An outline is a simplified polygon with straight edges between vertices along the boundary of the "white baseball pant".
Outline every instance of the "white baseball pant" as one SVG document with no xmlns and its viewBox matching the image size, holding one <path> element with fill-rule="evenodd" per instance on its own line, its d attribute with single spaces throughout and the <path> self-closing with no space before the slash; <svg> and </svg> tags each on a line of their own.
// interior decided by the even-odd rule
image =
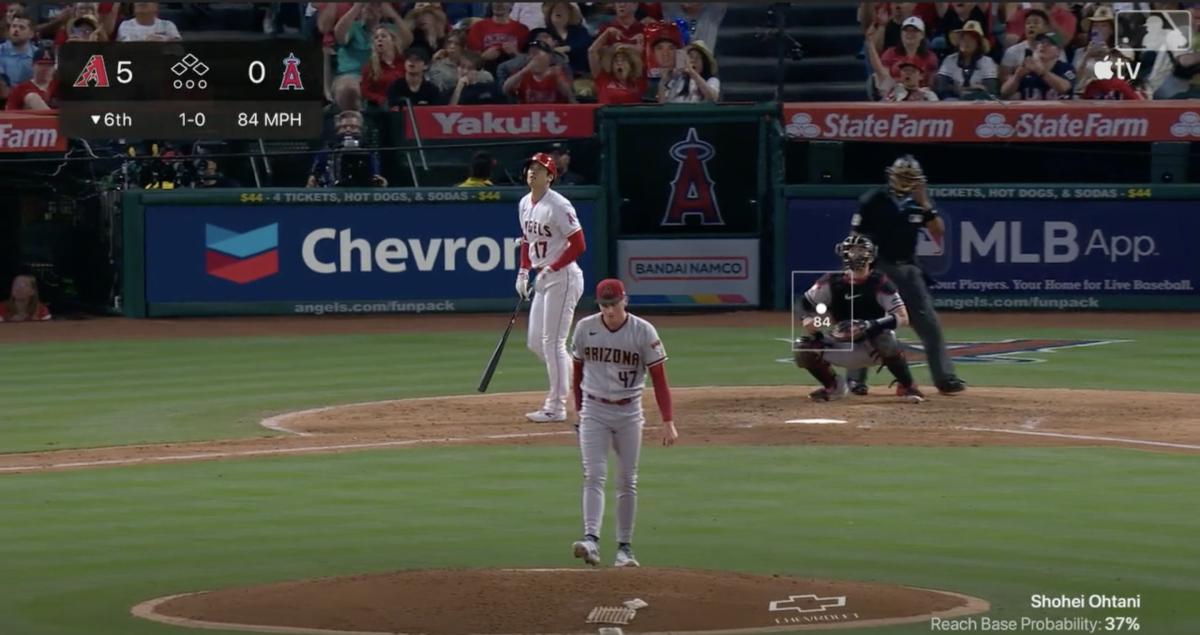
<svg viewBox="0 0 1200 635">
<path fill-rule="evenodd" d="M 571 263 L 567 268 L 551 273 L 537 273 L 534 299 L 531 306 L 526 345 L 545 363 L 549 382 L 549 389 L 544 405 L 544 410 L 556 413 L 565 413 L 573 364 L 566 345 L 575 310 L 583 291 L 583 272 L 577 264 Z"/>
</svg>

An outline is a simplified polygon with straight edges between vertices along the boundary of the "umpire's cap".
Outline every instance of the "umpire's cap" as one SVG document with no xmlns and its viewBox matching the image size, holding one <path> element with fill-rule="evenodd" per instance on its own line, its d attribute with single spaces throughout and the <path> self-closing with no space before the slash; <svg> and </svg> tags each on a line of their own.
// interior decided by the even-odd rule
<svg viewBox="0 0 1200 635">
<path fill-rule="evenodd" d="M 525 162 L 524 170 L 528 170 L 531 164 L 538 164 L 545 168 L 553 178 L 557 178 L 557 168 L 553 159 L 549 154 L 542 152 L 538 152 Z"/>
</svg>

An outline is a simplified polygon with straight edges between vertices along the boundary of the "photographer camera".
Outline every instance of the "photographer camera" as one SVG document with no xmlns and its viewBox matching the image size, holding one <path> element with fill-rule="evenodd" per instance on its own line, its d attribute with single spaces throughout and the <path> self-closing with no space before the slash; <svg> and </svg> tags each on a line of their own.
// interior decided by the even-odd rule
<svg viewBox="0 0 1200 635">
<path fill-rule="evenodd" d="M 307 182 L 306 187 L 386 187 L 389 181 L 380 174 L 380 164 L 377 152 L 362 149 L 363 129 L 364 123 L 362 114 L 355 110 L 344 110 L 335 117 L 335 139 L 329 143 L 327 148 L 316 155 Z"/>
</svg>

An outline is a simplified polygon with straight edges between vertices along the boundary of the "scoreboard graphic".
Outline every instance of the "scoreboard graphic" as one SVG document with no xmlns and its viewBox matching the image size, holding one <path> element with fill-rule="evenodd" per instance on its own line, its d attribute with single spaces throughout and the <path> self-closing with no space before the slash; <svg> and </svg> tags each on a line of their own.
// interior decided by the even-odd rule
<svg viewBox="0 0 1200 635">
<path fill-rule="evenodd" d="M 266 139 L 313 138 L 320 135 L 322 124 L 323 90 L 323 64 L 319 47 L 306 42 L 278 41 L 249 43 L 231 42 L 146 42 L 124 43 L 68 42 L 62 46 L 56 78 L 62 88 L 61 121 L 65 134 L 72 137 L 94 138 L 182 137 L 200 139 Z"/>
</svg>

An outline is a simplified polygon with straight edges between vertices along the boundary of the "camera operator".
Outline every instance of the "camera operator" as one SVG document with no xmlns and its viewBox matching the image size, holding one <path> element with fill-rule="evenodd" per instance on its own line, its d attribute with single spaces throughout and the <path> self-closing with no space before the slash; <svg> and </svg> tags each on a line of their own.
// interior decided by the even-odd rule
<svg viewBox="0 0 1200 635">
<path fill-rule="evenodd" d="M 388 181 L 380 173 L 380 162 L 377 152 L 362 149 L 363 131 L 364 122 L 362 114 L 355 110 L 344 110 L 335 117 L 335 139 L 329 143 L 327 148 L 316 155 L 307 182 L 307 187 L 387 187 Z"/>
</svg>

